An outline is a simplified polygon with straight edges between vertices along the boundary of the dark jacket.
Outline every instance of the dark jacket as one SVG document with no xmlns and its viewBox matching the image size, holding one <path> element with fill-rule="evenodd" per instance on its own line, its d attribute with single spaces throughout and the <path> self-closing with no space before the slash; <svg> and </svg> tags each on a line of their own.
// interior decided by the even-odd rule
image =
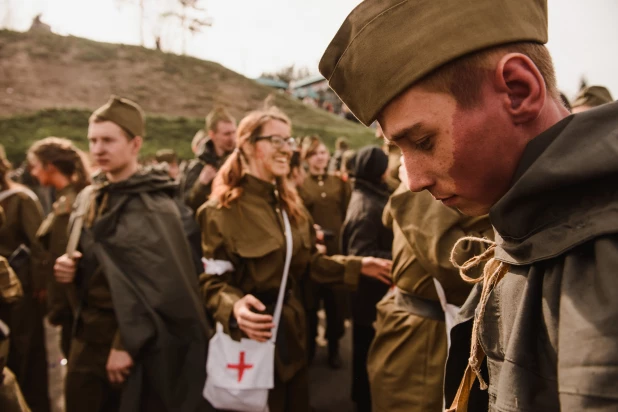
<svg viewBox="0 0 618 412">
<path fill-rule="evenodd" d="M 615 273 L 618 262 L 618 192 L 615 187 L 618 176 L 618 103 L 613 103 L 564 119 L 532 140 L 525 149 L 510 189 L 490 210 L 490 219 L 496 231 L 496 259 L 510 265 L 510 269 L 490 295 L 481 327 L 480 342 L 487 355 L 485 365 L 489 371 L 489 411 L 618 411 L 618 344 L 618 278 Z M 480 293 L 480 285 L 475 287 L 460 314 L 460 322 L 452 331 L 446 383 L 447 406 L 454 396 L 468 358 L 472 321 Z M 472 403 L 469 410 L 488 410 L 487 406 Z M 480 392 L 474 389 L 473 398 Z"/>
<path fill-rule="evenodd" d="M 207 338 L 210 333 L 202 306 L 199 301 L 196 271 L 178 206 L 173 197 L 177 187 L 163 170 L 141 170 L 127 180 L 115 184 L 99 179 L 92 195 L 86 189 L 77 197 L 76 206 L 87 200 L 96 212 L 91 227 L 87 222 L 80 238 L 80 248 L 84 254 L 76 280 L 81 280 L 84 301 L 80 317 L 82 338 L 109 340 L 115 323 L 119 329 L 114 346 L 127 350 L 134 360 L 135 365 L 123 390 L 121 411 L 134 411 L 139 409 L 144 384 L 149 385 L 148 393 L 156 393 L 167 410 L 194 412 L 202 399 L 201 393 L 205 379 L 205 366 Z M 108 320 L 102 323 L 96 319 Z"/>
<path fill-rule="evenodd" d="M 379 257 L 391 260 L 393 235 L 391 230 L 382 225 L 382 215 L 389 196 L 388 188 L 382 181 L 382 176 L 387 169 L 388 159 L 387 155 L 378 147 L 367 147 L 359 151 L 356 158 L 355 181 L 353 190 L 341 235 L 342 251 L 344 255 Z M 353 297 L 353 318 L 355 323 L 369 325 L 376 319 L 376 311 L 375 306 L 388 290 L 388 286 L 375 279 L 361 276 L 357 290 Z"/>
<path fill-rule="evenodd" d="M 195 212 L 209 197 L 212 189 L 212 182 L 207 185 L 203 185 L 199 180 L 199 176 L 202 170 L 205 165 L 210 165 L 217 170 L 221 167 L 227 158 L 229 153 L 222 156 L 217 156 L 214 144 L 211 139 L 207 139 L 202 150 L 195 159 L 191 160 L 187 166 L 180 179 L 180 186 L 179 191 L 181 197 L 190 208 Z"/>
</svg>

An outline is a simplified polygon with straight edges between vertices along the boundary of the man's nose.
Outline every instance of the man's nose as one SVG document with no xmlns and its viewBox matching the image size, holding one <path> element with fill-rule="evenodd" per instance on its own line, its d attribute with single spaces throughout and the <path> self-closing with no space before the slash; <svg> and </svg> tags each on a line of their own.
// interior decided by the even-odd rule
<svg viewBox="0 0 618 412">
<path fill-rule="evenodd" d="M 424 169 L 418 165 L 412 165 L 412 166 L 405 162 L 406 173 L 408 181 L 408 187 L 410 191 L 416 192 L 420 192 L 433 186 L 434 182 L 427 170 Z"/>
</svg>

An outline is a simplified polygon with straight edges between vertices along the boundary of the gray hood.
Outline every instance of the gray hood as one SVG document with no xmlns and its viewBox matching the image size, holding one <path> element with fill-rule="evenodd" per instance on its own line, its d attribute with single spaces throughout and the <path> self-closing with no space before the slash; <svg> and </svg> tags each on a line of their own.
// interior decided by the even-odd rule
<svg viewBox="0 0 618 412">
<path fill-rule="evenodd" d="M 496 253 L 497 258 L 508 263 L 523 265 L 555 257 L 576 246 L 596 237 L 618 232 L 618 102 L 604 105 L 589 111 L 567 117 L 531 141 L 526 148 L 515 175 L 514 182 L 510 189 L 490 210 L 490 219 L 495 229 L 498 246 Z"/>
</svg>

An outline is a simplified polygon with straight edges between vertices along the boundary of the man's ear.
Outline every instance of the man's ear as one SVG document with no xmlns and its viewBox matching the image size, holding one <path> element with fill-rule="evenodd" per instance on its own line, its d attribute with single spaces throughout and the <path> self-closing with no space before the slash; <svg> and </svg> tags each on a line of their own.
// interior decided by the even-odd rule
<svg viewBox="0 0 618 412">
<path fill-rule="evenodd" d="M 547 91 L 545 81 L 539 70 L 531 59 L 526 55 L 519 53 L 510 53 L 502 57 L 497 64 L 495 72 L 495 85 L 498 91 L 505 95 L 504 102 L 504 108 L 511 116 L 514 124 L 523 124 L 535 120 L 539 115 L 545 103 Z"/>
<path fill-rule="evenodd" d="M 136 136 L 131 140 L 132 146 L 132 154 L 137 156 L 138 155 L 143 143 L 143 138 L 140 136 Z"/>
</svg>

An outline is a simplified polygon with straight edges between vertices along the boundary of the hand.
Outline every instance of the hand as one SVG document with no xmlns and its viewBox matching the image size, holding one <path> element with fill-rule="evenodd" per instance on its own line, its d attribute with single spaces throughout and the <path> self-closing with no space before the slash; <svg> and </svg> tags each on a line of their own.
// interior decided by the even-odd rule
<svg viewBox="0 0 618 412">
<path fill-rule="evenodd" d="M 376 279 L 388 285 L 391 285 L 391 277 L 390 270 L 391 272 L 392 262 L 389 260 L 372 257 L 363 257 L 362 262 L 361 273 L 366 276 Z"/>
<path fill-rule="evenodd" d="M 327 253 L 327 249 L 325 245 L 321 244 L 316 244 L 316 248 L 319 254 L 321 254 L 325 255 Z"/>
<path fill-rule="evenodd" d="M 321 226 L 317 225 L 319 224 L 314 224 L 313 226 L 316 233 L 316 241 L 319 243 L 323 243 L 324 239 L 324 233 L 322 230 Z"/>
<path fill-rule="evenodd" d="M 208 165 L 205 165 L 200 173 L 199 178 L 199 182 L 203 185 L 208 185 L 212 182 L 215 177 L 217 173 L 217 171 L 212 165 L 206 164 Z"/>
<path fill-rule="evenodd" d="M 262 312 L 266 309 L 265 305 L 252 295 L 248 294 L 235 303 L 233 309 L 233 313 L 240 329 L 251 339 L 261 342 L 265 342 L 272 337 L 271 329 L 275 327 L 272 315 L 258 314 L 251 311 L 252 308 Z"/>
<path fill-rule="evenodd" d="M 128 352 L 114 349 L 111 349 L 107 362 L 106 367 L 108 378 L 112 384 L 120 384 L 124 382 L 129 375 L 132 367 L 133 367 L 133 361 Z"/>
<path fill-rule="evenodd" d="M 76 269 L 76 261 L 82 257 L 82 254 L 78 251 L 74 251 L 72 257 L 70 257 L 66 254 L 63 255 L 56 260 L 54 267 L 54 274 L 55 278 L 58 283 L 72 283 L 75 277 Z"/>
</svg>

